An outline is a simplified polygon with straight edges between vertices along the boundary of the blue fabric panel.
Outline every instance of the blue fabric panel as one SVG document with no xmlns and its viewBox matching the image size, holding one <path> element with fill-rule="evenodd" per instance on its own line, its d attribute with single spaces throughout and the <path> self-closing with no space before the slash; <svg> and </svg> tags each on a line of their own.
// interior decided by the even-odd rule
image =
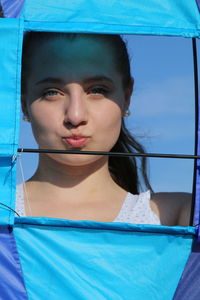
<svg viewBox="0 0 200 300">
<path fill-rule="evenodd" d="M 199 300 L 200 298 L 200 243 L 196 242 L 194 242 L 190 256 L 178 286 L 174 297 L 173 300 Z"/>
<path fill-rule="evenodd" d="M 194 216 L 194 225 L 200 225 L 200 159 L 197 159 L 197 167 L 195 171 L 196 171 L 196 178 L 195 195 L 195 199 Z M 197 155 L 200 155 L 200 101 L 199 101 L 197 109 L 198 111 L 198 122 L 197 139 Z M 200 87 L 199 90 L 199 95 L 198 95 L 200 100 Z M 198 49 L 197 50 L 198 52 Z"/>
<path fill-rule="evenodd" d="M 20 15 L 22 8 L 23 8 L 24 0 L 0 0 L 0 4 L 1 4 L 3 9 L 4 17 L 11 18 L 18 18 Z"/>
<path fill-rule="evenodd" d="M 194 225 L 196 225 L 200 224 L 200 161 L 198 158 L 197 162 L 196 177 L 195 198 L 195 202 L 194 217 Z M 198 134 L 197 140 L 198 138 L 197 147 L 197 155 L 200 155 L 200 117 L 199 119 L 200 113 L 200 104 L 199 102 L 198 112 L 198 117 L 199 121 L 198 125 L 198 129 L 197 136 Z M 200 11 L 200 0 L 197 0 L 197 4 Z M 200 88 L 199 90 L 199 100 L 200 98 Z"/>
<path fill-rule="evenodd" d="M 12 161 L 12 157 L 0 157 L 0 223 L 1 225 L 5 225 L 10 224 L 11 226 L 14 222 L 14 213 L 10 208 L 14 209 L 15 201 L 15 193 L 16 179 L 15 175 L 16 169 L 16 163 Z M 7 207 L 3 206 L 5 205 L 9 207 Z"/>
<path fill-rule="evenodd" d="M 197 161 L 196 176 L 195 197 L 195 201 L 194 216 L 194 225 L 199 225 L 200 221 L 200 160 L 198 159 Z M 198 135 L 198 148 L 197 155 L 200 155 L 200 138 Z M 198 128 L 198 133 L 200 129 L 200 124 L 198 124 L 199 130 Z"/>
<path fill-rule="evenodd" d="M 139 300 L 143 299 L 154 300 L 168 300 L 172 298 L 191 249 L 192 238 L 195 228 L 168 227 L 158 226 L 107 223 L 84 221 L 73 221 L 43 218 L 16 218 L 16 223 L 14 227 L 14 232 L 24 276 L 25 283 L 29 299 L 34 300 L 46 299 L 50 300 L 71 299 L 104 299 L 108 300 L 119 299 L 130 299 Z"/>
<path fill-rule="evenodd" d="M 200 0 L 196 0 L 199 10 L 200 12 Z"/>
<path fill-rule="evenodd" d="M 0 108 L 1 106 L 0 115 L 0 189 L 0 202 L 8 206 L 13 209 L 15 200 L 15 177 L 16 171 L 14 157 L 17 151 L 19 124 L 20 110 L 20 84 L 21 62 L 21 51 L 23 31 L 22 30 L 22 21 L 19 19 L 0 19 L 0 51 L 1 55 L 0 64 Z M 13 224 L 14 222 L 14 212 L 0 204 L 0 225 Z"/>
<path fill-rule="evenodd" d="M 9 231 L 9 228 L 4 226 L 0 226 L 0 299 L 5 300 L 15 300 L 13 299 L 22 300 L 27 300 L 27 294 L 25 288 L 19 259 L 13 233 L 11 228 Z"/>
<path fill-rule="evenodd" d="M 0 51 L 1 55 L 0 64 L 0 108 L 1 106 L 0 115 L 0 156 L 9 156 L 15 154 L 17 150 L 18 137 L 20 109 L 20 84 L 21 62 L 21 52 L 22 36 L 21 19 L 4 19 L 0 18 Z"/>
<path fill-rule="evenodd" d="M 119 25 L 121 26 L 105 25 L 100 24 L 102 23 L 97 24 L 85 23 L 65 23 L 31 22 L 25 22 L 25 30 L 43 31 L 56 32 L 58 31 L 63 32 L 94 33 L 98 33 L 117 34 L 134 34 L 143 35 L 141 34 L 148 35 L 161 35 L 176 36 L 191 37 L 200 37 L 200 31 L 196 32 L 187 30 L 187 32 L 180 29 L 167 28 L 165 32 L 161 31 L 157 28 L 131 26 L 127 26 Z"/>
<path fill-rule="evenodd" d="M 49 22 L 58 23 L 67 22 L 72 31 L 114 33 L 166 35 L 178 35 L 186 37 L 196 37 L 200 36 L 200 21 L 198 8 L 195 0 L 186 1 L 184 0 L 175 1 L 167 0 L 162 1 L 154 0 L 114 0 L 110 1 L 104 0 L 94 0 L 90 1 L 84 0 L 69 1 L 63 0 L 33 0 L 26 0 L 23 12 L 23 15 L 26 21 Z"/>
</svg>

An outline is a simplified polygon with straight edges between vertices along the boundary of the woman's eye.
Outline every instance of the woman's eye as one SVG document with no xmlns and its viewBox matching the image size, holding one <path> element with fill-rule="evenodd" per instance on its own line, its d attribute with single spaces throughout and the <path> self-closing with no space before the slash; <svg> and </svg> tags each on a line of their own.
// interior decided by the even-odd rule
<svg viewBox="0 0 200 300">
<path fill-rule="evenodd" d="M 104 96 L 108 94 L 108 90 L 106 88 L 102 87 L 93 87 L 95 88 L 91 88 L 88 93 L 90 94 L 103 95 L 104 95 Z"/>
<path fill-rule="evenodd" d="M 47 90 L 49 91 L 45 91 L 42 96 L 43 98 L 50 99 L 54 98 L 58 96 L 59 96 L 60 93 L 58 91 L 54 90 Z"/>
<path fill-rule="evenodd" d="M 47 92 L 46 91 L 46 95 L 53 96 L 57 95 L 59 93 L 56 91 L 52 90 Z"/>
</svg>

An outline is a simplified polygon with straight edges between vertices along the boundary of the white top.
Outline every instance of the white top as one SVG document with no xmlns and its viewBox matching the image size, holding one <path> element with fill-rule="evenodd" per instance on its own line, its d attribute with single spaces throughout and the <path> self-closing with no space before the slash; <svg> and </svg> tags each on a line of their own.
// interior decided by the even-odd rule
<svg viewBox="0 0 200 300">
<path fill-rule="evenodd" d="M 113 222 L 118 222 L 138 224 L 148 224 L 161 225 L 160 220 L 156 213 L 153 212 L 150 206 L 150 191 L 147 191 L 142 193 L 138 195 L 134 195 L 130 193 L 127 193 L 127 195 L 119 212 L 117 216 L 114 220 Z M 18 186 L 17 184 L 16 195 L 16 207 L 15 209 L 18 214 L 22 217 L 26 216 L 25 212 L 24 203 L 24 195 L 23 184 L 19 184 Z"/>
</svg>

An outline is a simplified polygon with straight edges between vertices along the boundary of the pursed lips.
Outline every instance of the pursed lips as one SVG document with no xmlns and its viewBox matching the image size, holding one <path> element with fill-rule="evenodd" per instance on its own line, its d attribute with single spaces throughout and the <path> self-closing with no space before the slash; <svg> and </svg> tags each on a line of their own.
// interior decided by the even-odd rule
<svg viewBox="0 0 200 300">
<path fill-rule="evenodd" d="M 63 137 L 62 139 L 66 144 L 71 146 L 74 147 L 82 147 L 86 144 L 90 137 L 87 136 L 77 135 L 74 134 L 68 137 Z"/>
</svg>

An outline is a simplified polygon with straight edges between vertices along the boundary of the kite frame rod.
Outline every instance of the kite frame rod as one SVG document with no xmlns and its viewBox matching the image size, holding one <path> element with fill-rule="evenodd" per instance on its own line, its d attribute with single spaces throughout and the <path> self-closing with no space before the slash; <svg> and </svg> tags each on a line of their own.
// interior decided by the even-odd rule
<svg viewBox="0 0 200 300">
<path fill-rule="evenodd" d="M 198 154 L 198 142 L 199 136 L 198 132 L 199 120 L 199 99 L 198 80 L 198 64 L 197 51 L 196 38 L 192 38 L 192 42 L 193 60 L 193 69 L 194 87 L 195 107 L 195 140 L 194 151 L 194 155 L 198 158 L 194 160 L 194 164 L 193 183 L 192 204 L 191 209 L 190 221 L 190 225 L 193 225 L 194 221 L 195 208 L 196 198 L 196 193 L 197 175 L 197 171 L 196 173 L 197 167 L 197 159 L 199 158 L 197 154 Z"/>
<path fill-rule="evenodd" d="M 18 152 L 21 153 L 44 153 L 63 154 L 74 154 L 79 155 L 77 154 L 86 155 L 106 155 L 110 156 L 127 157 L 142 157 L 161 158 L 168 158 L 187 159 L 200 159 L 200 155 L 177 154 L 173 154 L 153 153 L 135 153 L 115 152 L 95 151 L 87 151 L 69 150 L 65 150 L 45 149 L 40 149 L 22 148 L 18 148 Z"/>
</svg>

